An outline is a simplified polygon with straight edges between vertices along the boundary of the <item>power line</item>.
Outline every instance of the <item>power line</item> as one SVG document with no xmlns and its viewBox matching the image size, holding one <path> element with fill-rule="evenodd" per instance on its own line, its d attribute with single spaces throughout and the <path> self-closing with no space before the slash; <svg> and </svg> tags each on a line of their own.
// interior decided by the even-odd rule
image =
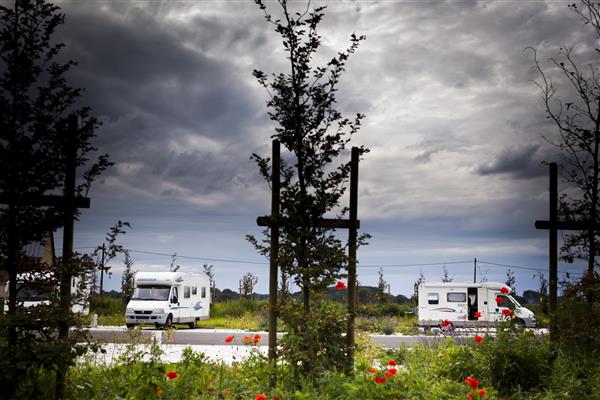
<svg viewBox="0 0 600 400">
<path fill-rule="evenodd" d="M 528 267 L 516 265 L 503 264 L 480 260 L 478 260 L 477 263 L 480 264 L 495 266 L 511 268 L 529 270 L 541 272 L 545 272 L 548 271 L 548 268 L 538 268 Z M 558 271 L 560 273 L 566 273 L 573 274 L 582 275 L 584 274 L 580 272 Z"/>
<path fill-rule="evenodd" d="M 449 262 L 427 263 L 405 264 L 382 264 L 362 265 L 358 264 L 358 267 L 366 268 L 395 267 L 410 267 L 433 266 L 439 266 L 455 264 L 462 264 L 471 263 L 474 261 L 471 260 L 467 261 L 455 261 Z"/>
<path fill-rule="evenodd" d="M 456 261 L 428 263 L 394 264 L 371 264 L 357 265 L 358 268 L 391 268 L 414 267 L 425 267 L 464 264 L 469 264 L 473 263 L 473 260 L 467 260 L 463 261 Z M 263 265 L 268 265 L 268 262 L 249 261 L 245 260 L 227 259 L 193 256 L 189 256 L 176 254 L 176 258 L 185 259 L 230 263 L 240 264 Z M 508 264 L 499 263 L 481 260 L 477 260 L 477 264 L 481 264 L 496 267 L 510 268 L 534 271 L 539 272 L 545 272 L 549 270 L 546 268 L 539 268 Z M 169 253 L 155 252 L 143 250 L 127 249 L 129 252 L 169 257 L 171 257 L 175 254 Z M 580 272 L 559 271 L 559 273 L 566 273 L 580 275 L 584 274 Z M 73 249 L 95 249 L 95 246 L 85 246 L 83 247 L 77 247 Z"/>
<path fill-rule="evenodd" d="M 190 259 L 208 261 L 222 262 L 233 263 L 247 264 L 260 265 L 269 265 L 265 262 L 248 261 L 242 260 L 222 259 L 202 257 L 191 256 L 187 256 L 175 254 L 171 254 L 154 252 L 138 250 L 128 249 L 130 252 L 146 254 L 165 256 L 171 257 L 175 255 L 177 258 L 186 259 Z"/>
</svg>

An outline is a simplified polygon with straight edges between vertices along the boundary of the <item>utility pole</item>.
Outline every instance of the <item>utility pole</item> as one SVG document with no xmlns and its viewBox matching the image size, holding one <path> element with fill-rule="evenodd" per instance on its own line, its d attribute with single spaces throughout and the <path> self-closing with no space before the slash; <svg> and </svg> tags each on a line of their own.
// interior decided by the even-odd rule
<svg viewBox="0 0 600 400">
<path fill-rule="evenodd" d="M 475 257 L 474 262 L 474 272 L 473 270 L 474 274 L 473 283 L 476 283 L 476 274 L 477 264 L 477 260 Z"/>
<path fill-rule="evenodd" d="M 102 244 L 101 258 L 101 262 L 100 269 L 101 273 L 100 282 L 100 293 L 98 294 L 102 295 L 103 293 L 103 277 L 104 273 L 105 253 L 105 243 Z"/>
</svg>

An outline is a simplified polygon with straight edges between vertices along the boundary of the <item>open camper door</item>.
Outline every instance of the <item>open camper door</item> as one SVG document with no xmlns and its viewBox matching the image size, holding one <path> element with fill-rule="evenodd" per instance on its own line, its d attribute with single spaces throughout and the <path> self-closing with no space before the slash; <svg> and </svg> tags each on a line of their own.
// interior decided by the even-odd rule
<svg viewBox="0 0 600 400">
<path fill-rule="evenodd" d="M 498 321 L 503 320 L 503 310 L 514 310 L 514 304 L 506 295 L 502 294 L 498 290 L 488 289 L 488 303 L 489 321 Z"/>
</svg>

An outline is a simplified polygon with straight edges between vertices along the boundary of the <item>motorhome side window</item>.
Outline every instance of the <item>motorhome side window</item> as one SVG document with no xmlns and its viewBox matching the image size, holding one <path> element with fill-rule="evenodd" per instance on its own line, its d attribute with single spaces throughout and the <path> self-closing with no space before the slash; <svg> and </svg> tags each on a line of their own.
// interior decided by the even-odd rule
<svg viewBox="0 0 600 400">
<path fill-rule="evenodd" d="M 192 295 L 197 295 L 197 287 L 193 286 L 195 287 L 192 287 Z"/>
<path fill-rule="evenodd" d="M 201 292 L 201 296 L 202 298 L 206 298 L 206 287 L 202 287 L 201 290 L 202 290 Z"/>
<path fill-rule="evenodd" d="M 450 302 L 466 302 L 466 293 L 462 292 L 453 292 L 447 294 L 447 301 Z"/>
<path fill-rule="evenodd" d="M 184 298 L 190 298 L 190 287 L 188 286 L 184 286 Z"/>
<path fill-rule="evenodd" d="M 437 293 L 428 293 L 427 297 L 428 299 L 428 304 L 439 304 L 439 294 Z"/>
</svg>

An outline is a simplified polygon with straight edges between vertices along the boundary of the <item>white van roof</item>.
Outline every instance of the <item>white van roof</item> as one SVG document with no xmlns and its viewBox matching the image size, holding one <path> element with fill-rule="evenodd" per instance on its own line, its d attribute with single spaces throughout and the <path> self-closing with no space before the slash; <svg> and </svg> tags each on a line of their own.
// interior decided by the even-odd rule
<svg viewBox="0 0 600 400">
<path fill-rule="evenodd" d="M 500 290 L 503 288 L 510 290 L 510 287 L 503 283 L 497 282 L 481 282 L 477 283 L 469 282 L 424 282 L 419 286 L 426 288 L 430 288 L 434 287 L 439 288 L 487 288 L 496 290 Z"/>
<path fill-rule="evenodd" d="M 138 271 L 134 277 L 134 282 L 137 284 L 141 284 L 145 283 L 150 284 L 161 284 L 170 285 L 179 283 L 185 280 L 186 277 L 194 277 L 208 279 L 207 275 L 203 273 L 170 272 L 160 272 Z"/>
</svg>

